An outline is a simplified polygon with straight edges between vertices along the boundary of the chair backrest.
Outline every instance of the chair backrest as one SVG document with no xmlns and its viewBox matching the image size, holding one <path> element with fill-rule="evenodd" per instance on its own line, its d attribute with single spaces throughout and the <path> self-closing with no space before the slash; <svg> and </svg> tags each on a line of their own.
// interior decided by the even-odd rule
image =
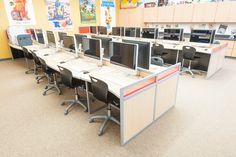
<svg viewBox="0 0 236 157">
<path fill-rule="evenodd" d="M 31 51 L 32 57 L 33 55 L 33 59 L 35 63 L 35 64 L 40 65 L 41 65 L 40 61 L 36 54 L 35 53 Z"/>
<path fill-rule="evenodd" d="M 152 51 L 152 56 L 162 56 L 164 52 L 164 46 L 160 44 L 155 44 L 154 46 L 153 44 Z"/>
<path fill-rule="evenodd" d="M 196 49 L 194 47 L 188 46 L 183 46 L 182 53 L 183 51 L 183 59 L 193 60 L 196 52 Z"/>
<path fill-rule="evenodd" d="M 91 82 L 92 92 L 94 97 L 99 100 L 106 103 L 108 102 L 108 85 L 104 82 L 96 78 L 90 76 Z"/>
<path fill-rule="evenodd" d="M 73 80 L 73 76 L 71 71 L 63 67 L 59 66 L 58 67 L 60 71 L 61 79 L 62 83 L 69 87 L 73 88 L 74 87 Z"/>
<path fill-rule="evenodd" d="M 29 59 L 33 59 L 32 55 L 29 53 L 28 49 L 27 49 L 24 47 L 22 47 L 22 50 L 25 58 Z"/>
<path fill-rule="evenodd" d="M 164 64 L 164 62 L 162 58 L 158 57 L 151 57 L 151 64 L 158 65 L 159 66 L 163 66 Z"/>
<path fill-rule="evenodd" d="M 50 72 L 49 71 L 49 68 L 46 63 L 44 59 L 43 61 L 43 59 L 38 57 L 39 60 L 41 64 L 43 72 L 46 73 Z"/>
</svg>

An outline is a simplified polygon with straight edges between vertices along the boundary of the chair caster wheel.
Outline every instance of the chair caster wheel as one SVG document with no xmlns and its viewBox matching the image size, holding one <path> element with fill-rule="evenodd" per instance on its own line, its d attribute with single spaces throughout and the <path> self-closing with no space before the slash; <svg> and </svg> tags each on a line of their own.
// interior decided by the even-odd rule
<svg viewBox="0 0 236 157">
<path fill-rule="evenodd" d="M 90 119 L 89 122 L 89 123 L 93 123 L 94 121 L 94 119 Z"/>
<path fill-rule="evenodd" d="M 47 93 L 43 93 L 43 96 L 47 95 L 45 94 Z"/>
<path fill-rule="evenodd" d="M 36 83 L 39 84 L 39 82 Z"/>
<path fill-rule="evenodd" d="M 59 94 L 60 95 L 62 95 L 61 91 Z"/>
<path fill-rule="evenodd" d="M 48 88 L 48 86 L 46 86 L 45 89 L 46 91 Z"/>
<path fill-rule="evenodd" d="M 65 110 L 64 115 L 68 115 L 68 111 L 66 111 Z"/>
<path fill-rule="evenodd" d="M 64 101 L 62 104 L 61 102 L 61 106 L 64 106 L 65 105 Z"/>
<path fill-rule="evenodd" d="M 98 134 L 98 136 L 102 136 L 103 134 L 104 133 L 99 131 Z"/>
<path fill-rule="evenodd" d="M 88 109 L 85 109 L 84 112 L 88 112 Z"/>
</svg>

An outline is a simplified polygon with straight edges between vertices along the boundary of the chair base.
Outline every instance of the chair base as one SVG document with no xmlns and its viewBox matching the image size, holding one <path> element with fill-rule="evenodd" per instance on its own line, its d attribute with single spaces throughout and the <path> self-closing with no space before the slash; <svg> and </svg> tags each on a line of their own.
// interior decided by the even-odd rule
<svg viewBox="0 0 236 157">
<path fill-rule="evenodd" d="M 109 108 L 108 111 L 107 115 L 99 115 L 91 117 L 89 122 L 91 123 L 96 121 L 94 120 L 104 120 L 102 124 L 99 129 L 98 134 L 98 136 L 100 136 L 104 134 L 104 131 L 109 121 L 112 121 L 119 125 L 120 125 L 120 123 L 117 119 L 112 116 L 111 115 L 111 111 Z"/>
<path fill-rule="evenodd" d="M 73 99 L 75 100 L 65 100 L 64 103 L 63 101 L 61 105 L 64 106 L 62 105 L 69 104 L 69 106 L 65 109 L 64 114 L 65 115 L 67 115 L 72 108 L 77 105 L 81 105 L 84 109 L 84 112 L 87 112 L 88 110 L 86 106 L 82 103 L 82 101 L 86 101 L 86 99 L 77 99 L 79 100 Z"/>
<path fill-rule="evenodd" d="M 61 95 L 61 91 L 57 83 L 52 83 L 54 84 L 49 84 L 45 87 L 45 91 L 43 92 L 43 96 L 45 96 L 49 90 L 51 90 L 56 89 L 54 90 L 58 91 L 58 94 Z"/>
<path fill-rule="evenodd" d="M 36 79 L 38 85 L 40 81 L 41 80 L 45 78 L 47 77 L 44 75 L 41 76 L 37 76 Z"/>
<path fill-rule="evenodd" d="M 25 74 L 33 74 L 34 73 L 34 69 L 30 69 L 26 71 L 25 70 Z"/>
</svg>

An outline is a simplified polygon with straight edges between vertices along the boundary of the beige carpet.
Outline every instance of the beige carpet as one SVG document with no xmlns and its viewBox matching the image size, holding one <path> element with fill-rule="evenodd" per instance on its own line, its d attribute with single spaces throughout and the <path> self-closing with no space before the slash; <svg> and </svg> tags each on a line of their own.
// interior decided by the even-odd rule
<svg viewBox="0 0 236 157">
<path fill-rule="evenodd" d="M 64 94 L 60 96 L 54 93 L 43 97 L 42 92 L 46 83 L 36 84 L 34 76 L 23 74 L 26 69 L 24 60 L 4 61 L 0 61 L 0 157 L 160 157 L 236 157 L 236 60 L 230 59 L 226 59 L 225 65 L 222 70 L 209 80 L 198 78 L 193 79 L 188 76 L 181 76 L 179 84 L 177 103 L 175 107 L 158 121 L 129 143 L 123 147 L 119 144 L 119 127 L 111 123 L 102 137 L 98 137 L 97 133 L 100 123 L 89 124 L 88 119 L 91 116 L 83 112 L 82 107 L 77 107 L 67 116 L 63 116 L 63 111 L 66 106 L 60 106 L 61 101 L 69 98 L 73 98 L 73 91 L 69 90 L 63 90 Z"/>
</svg>

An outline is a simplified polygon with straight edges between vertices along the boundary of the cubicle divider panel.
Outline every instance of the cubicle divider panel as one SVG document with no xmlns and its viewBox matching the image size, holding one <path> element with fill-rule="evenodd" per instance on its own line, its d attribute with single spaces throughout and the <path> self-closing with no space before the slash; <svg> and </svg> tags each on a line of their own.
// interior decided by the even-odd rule
<svg viewBox="0 0 236 157">
<path fill-rule="evenodd" d="M 154 120 L 158 119 L 158 118 L 166 112 L 172 107 L 174 106 L 176 102 L 177 90 L 179 77 L 180 67 L 180 63 L 170 67 L 166 70 L 161 73 L 158 74 L 157 79 L 156 87 L 155 104 L 155 109 Z"/>
<path fill-rule="evenodd" d="M 220 70 L 223 65 L 226 51 L 227 51 L 227 44 L 223 44 L 225 45 L 222 45 L 213 49 L 212 52 L 210 59 L 209 65 L 206 78 L 208 78 L 212 76 L 214 74 L 215 74 L 216 71 Z"/>
<path fill-rule="evenodd" d="M 144 79 L 134 84 L 128 86 L 121 89 L 121 95 L 120 110 L 121 116 L 120 121 L 121 139 L 121 143 L 122 145 L 126 143 L 134 137 L 143 130 L 149 125 L 153 122 L 154 110 L 155 97 L 156 83 L 156 75 L 152 76 Z"/>
</svg>

